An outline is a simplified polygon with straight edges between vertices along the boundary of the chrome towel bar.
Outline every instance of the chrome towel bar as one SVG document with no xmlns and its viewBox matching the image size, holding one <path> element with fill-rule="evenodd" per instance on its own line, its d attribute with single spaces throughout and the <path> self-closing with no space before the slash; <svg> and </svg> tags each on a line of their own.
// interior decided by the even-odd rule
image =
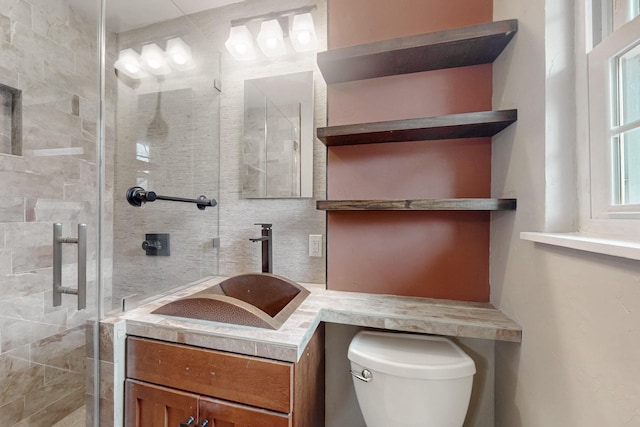
<svg viewBox="0 0 640 427">
<path fill-rule="evenodd" d="M 78 224 L 78 237 L 62 237 L 62 223 L 55 223 L 53 226 L 53 306 L 60 306 L 62 303 L 62 294 L 72 294 L 78 296 L 77 309 L 81 310 L 86 308 L 87 244 L 87 239 L 86 224 Z M 62 287 L 62 244 L 66 243 L 77 244 L 77 288 Z"/>
</svg>

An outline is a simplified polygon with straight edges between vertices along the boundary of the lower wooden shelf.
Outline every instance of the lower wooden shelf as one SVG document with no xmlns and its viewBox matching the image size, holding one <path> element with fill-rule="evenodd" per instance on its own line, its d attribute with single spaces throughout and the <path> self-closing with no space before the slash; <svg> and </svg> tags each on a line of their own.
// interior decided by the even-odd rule
<svg viewBox="0 0 640 427">
<path fill-rule="evenodd" d="M 452 199 L 425 199 L 403 200 L 331 200 L 317 201 L 316 206 L 317 210 L 334 211 L 434 211 L 484 211 L 515 210 L 517 203 L 516 199 L 472 198 L 456 198 Z"/>
<path fill-rule="evenodd" d="M 443 116 L 346 125 L 317 128 L 317 138 L 327 146 L 334 146 L 385 143 L 390 142 L 419 141 L 487 137 L 492 137 L 513 123 L 517 120 L 517 110 L 490 111 L 454 114 Z"/>
</svg>

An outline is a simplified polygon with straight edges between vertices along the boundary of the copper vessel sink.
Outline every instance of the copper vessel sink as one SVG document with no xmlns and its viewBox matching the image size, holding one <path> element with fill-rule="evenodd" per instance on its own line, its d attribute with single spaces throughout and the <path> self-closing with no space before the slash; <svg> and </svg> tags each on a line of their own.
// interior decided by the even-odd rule
<svg viewBox="0 0 640 427">
<path fill-rule="evenodd" d="M 152 313 L 187 318 L 212 321 L 271 329 L 279 329 L 305 298 L 309 295 L 309 291 L 291 280 L 275 275 L 267 273 L 249 273 L 229 278 L 216 285 L 187 297 L 169 303 L 153 311 Z"/>
</svg>

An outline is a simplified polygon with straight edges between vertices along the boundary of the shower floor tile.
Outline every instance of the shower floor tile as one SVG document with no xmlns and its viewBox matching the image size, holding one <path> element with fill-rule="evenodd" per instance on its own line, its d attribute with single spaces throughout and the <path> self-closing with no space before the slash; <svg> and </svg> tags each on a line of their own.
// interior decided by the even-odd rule
<svg viewBox="0 0 640 427">
<path fill-rule="evenodd" d="M 86 414 L 85 407 L 83 406 L 72 413 L 51 427 L 86 427 Z"/>
</svg>

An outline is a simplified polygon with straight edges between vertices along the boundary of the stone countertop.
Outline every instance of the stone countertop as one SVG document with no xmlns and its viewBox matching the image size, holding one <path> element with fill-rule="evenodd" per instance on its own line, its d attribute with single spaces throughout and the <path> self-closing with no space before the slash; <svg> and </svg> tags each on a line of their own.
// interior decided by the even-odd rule
<svg viewBox="0 0 640 427">
<path fill-rule="evenodd" d="M 488 303 L 481 303 L 336 291 L 326 290 L 323 284 L 302 284 L 311 293 L 279 330 L 274 330 L 151 314 L 157 308 L 167 303 L 203 290 L 220 282 L 227 277 L 212 277 L 202 280 L 131 310 L 104 321 L 108 323 L 125 320 L 126 334 L 248 355 L 293 362 L 297 361 L 320 322 L 336 323 L 399 331 L 515 342 L 521 342 L 522 331 L 519 325 Z"/>
</svg>

